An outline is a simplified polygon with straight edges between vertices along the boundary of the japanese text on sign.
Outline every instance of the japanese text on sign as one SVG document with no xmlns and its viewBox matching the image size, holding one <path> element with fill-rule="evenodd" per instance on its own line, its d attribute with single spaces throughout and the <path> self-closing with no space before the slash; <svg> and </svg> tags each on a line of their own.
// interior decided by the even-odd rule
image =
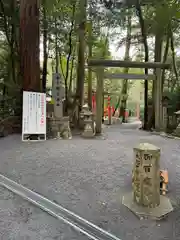
<svg viewBox="0 0 180 240">
<path fill-rule="evenodd" d="M 46 134 L 46 94 L 43 93 L 31 92 L 24 91 L 23 94 L 23 109 L 22 130 L 22 134 Z"/>
</svg>

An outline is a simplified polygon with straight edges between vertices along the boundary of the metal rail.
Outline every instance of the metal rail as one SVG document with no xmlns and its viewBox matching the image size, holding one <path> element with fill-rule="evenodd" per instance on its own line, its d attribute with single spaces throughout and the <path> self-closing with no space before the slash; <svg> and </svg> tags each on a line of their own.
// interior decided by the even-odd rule
<svg viewBox="0 0 180 240">
<path fill-rule="evenodd" d="M 20 196 L 24 199 L 37 206 L 48 213 L 49 214 L 58 219 L 69 225 L 77 231 L 85 235 L 90 239 L 97 240 L 122 240 L 97 226 L 65 208 L 53 202 L 39 194 L 19 184 L 4 176 L 0 174 L 0 185 L 6 188 L 16 194 Z"/>
</svg>

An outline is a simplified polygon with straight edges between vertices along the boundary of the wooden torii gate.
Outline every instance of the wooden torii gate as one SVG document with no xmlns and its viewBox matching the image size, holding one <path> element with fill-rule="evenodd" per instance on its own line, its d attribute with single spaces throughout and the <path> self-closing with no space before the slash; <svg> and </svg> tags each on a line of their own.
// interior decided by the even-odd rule
<svg viewBox="0 0 180 240">
<path fill-rule="evenodd" d="M 98 59 L 100 60 L 93 59 L 88 61 L 88 67 L 95 67 L 97 72 L 97 78 L 96 103 L 96 131 L 99 135 L 100 134 L 102 130 L 102 115 L 103 87 L 103 83 L 104 77 L 108 78 L 104 74 L 104 68 L 107 67 L 129 68 L 135 68 L 154 69 L 155 71 L 155 75 L 147 75 L 143 74 L 141 75 L 141 79 L 149 80 L 150 79 L 155 80 L 155 85 L 156 83 L 155 90 L 155 129 L 159 132 L 162 128 L 162 91 L 161 70 L 164 69 L 169 69 L 171 65 L 167 63 L 155 62 L 138 62 L 128 61 L 112 60 L 108 60 Z M 137 77 L 136 74 L 128 74 L 124 75 L 122 74 L 123 79 L 139 79 L 139 73 Z M 120 79 L 119 76 L 118 79 Z"/>
<path fill-rule="evenodd" d="M 139 80 L 155 80 L 155 75 L 153 74 L 145 74 L 141 73 L 143 74 L 129 73 L 113 73 L 105 72 L 104 75 L 104 79 L 119 80 L 121 79 L 126 80 L 134 80 L 132 81 Z M 144 108 L 144 121 L 148 121 L 148 117 L 147 113 L 146 113 L 148 109 L 146 111 Z M 109 122 L 111 122 L 111 115 L 109 118 Z M 146 100 L 146 96 L 144 96 L 145 98 Z"/>
<path fill-rule="evenodd" d="M 117 80 L 121 79 L 134 80 L 155 80 L 155 75 L 153 74 L 138 74 L 126 73 L 128 74 L 120 73 L 104 73 L 104 78 Z"/>
</svg>

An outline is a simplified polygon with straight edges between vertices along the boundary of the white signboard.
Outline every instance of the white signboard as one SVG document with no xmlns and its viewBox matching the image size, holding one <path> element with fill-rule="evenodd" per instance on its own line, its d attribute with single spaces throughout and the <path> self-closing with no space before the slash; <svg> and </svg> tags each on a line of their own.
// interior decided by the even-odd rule
<svg viewBox="0 0 180 240">
<path fill-rule="evenodd" d="M 44 93 L 42 93 L 25 91 L 23 93 L 23 110 L 22 129 L 22 135 L 27 134 L 42 134 L 46 135 L 46 94 Z"/>
</svg>

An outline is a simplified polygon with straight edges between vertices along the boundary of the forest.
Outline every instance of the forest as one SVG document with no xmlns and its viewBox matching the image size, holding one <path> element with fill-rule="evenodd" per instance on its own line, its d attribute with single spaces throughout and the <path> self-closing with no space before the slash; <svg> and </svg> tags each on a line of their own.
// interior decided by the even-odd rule
<svg viewBox="0 0 180 240">
<path fill-rule="evenodd" d="M 74 109 L 74 103 L 78 103 L 81 108 L 85 101 L 87 101 L 91 109 L 92 105 L 92 95 L 96 88 L 96 82 L 97 76 L 95 71 L 87 66 L 88 59 L 114 59 L 112 48 L 121 55 L 115 57 L 124 60 L 129 60 L 145 62 L 167 62 L 171 64 L 170 70 L 162 70 L 161 77 L 163 94 L 168 96 L 171 107 L 170 114 L 180 109 L 180 2 L 177 0 L 130 0 L 126 1 L 96 0 L 30 0 L 0 0 L 0 122 L 5 121 L 10 118 L 15 122 L 21 119 L 22 107 L 22 90 L 48 93 L 52 83 L 52 73 L 60 73 L 63 79 L 63 83 L 65 88 L 65 114 Z M 104 80 L 104 92 L 113 93 L 113 100 L 115 105 L 119 102 L 120 109 L 125 109 L 127 104 L 128 96 L 132 90 L 137 88 L 138 93 L 137 81 L 140 87 L 144 91 L 143 95 L 147 103 L 153 103 L 155 85 L 153 81 L 145 81 L 143 80 L 135 81 L 124 79 L 119 81 L 110 79 Z M 111 73 L 131 73 L 132 69 L 105 68 L 105 71 Z M 151 128 L 153 124 L 153 117 L 155 113 L 152 110 L 152 116 L 148 119 L 147 128 Z M 144 73 L 144 69 L 136 69 L 137 73 Z M 145 69 L 145 75 L 149 72 Z"/>
</svg>

